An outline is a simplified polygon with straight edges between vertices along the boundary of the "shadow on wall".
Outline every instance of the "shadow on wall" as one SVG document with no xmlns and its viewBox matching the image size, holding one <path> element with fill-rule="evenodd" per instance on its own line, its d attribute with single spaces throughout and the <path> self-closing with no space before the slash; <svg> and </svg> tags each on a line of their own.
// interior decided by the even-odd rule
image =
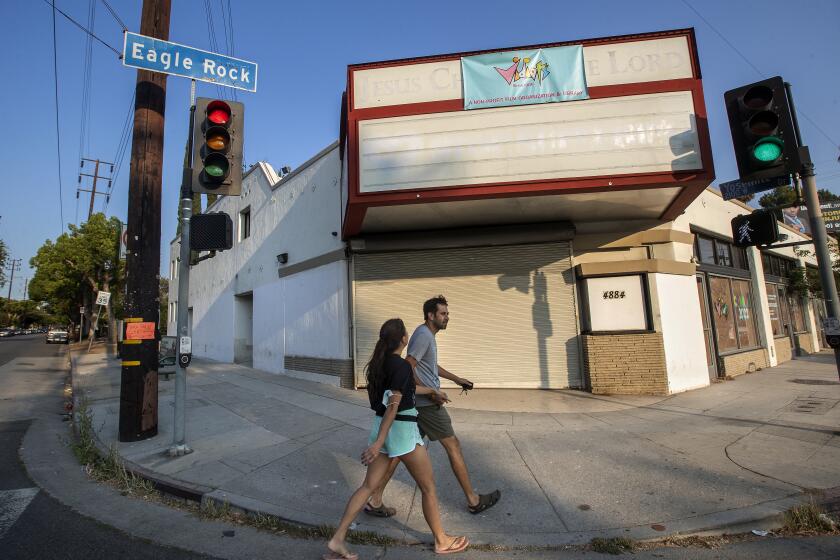
<svg viewBox="0 0 840 560">
<path fill-rule="evenodd" d="M 548 297 L 547 281 L 544 272 L 538 269 L 532 272 L 524 270 L 498 276 L 498 287 L 503 291 L 514 289 L 524 294 L 533 291 L 534 300 L 532 307 L 532 324 L 536 334 L 541 384 L 548 387 L 550 382 L 549 361 L 547 346 L 547 339 L 553 335 L 553 326 L 550 316 L 550 308 Z"/>
</svg>

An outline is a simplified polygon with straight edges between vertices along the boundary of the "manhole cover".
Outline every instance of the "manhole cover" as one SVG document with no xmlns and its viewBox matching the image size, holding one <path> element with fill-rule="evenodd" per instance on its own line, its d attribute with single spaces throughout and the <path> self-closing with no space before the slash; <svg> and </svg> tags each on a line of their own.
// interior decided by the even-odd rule
<svg viewBox="0 0 840 560">
<path fill-rule="evenodd" d="M 795 400 L 785 408 L 786 411 L 814 415 L 821 415 L 826 413 L 840 401 L 833 399 L 826 399 L 809 397 L 807 398 L 802 397 Z"/>
<path fill-rule="evenodd" d="M 811 385 L 840 385 L 839 381 L 826 380 L 810 379 L 794 379 L 789 382 L 800 384 Z"/>
</svg>

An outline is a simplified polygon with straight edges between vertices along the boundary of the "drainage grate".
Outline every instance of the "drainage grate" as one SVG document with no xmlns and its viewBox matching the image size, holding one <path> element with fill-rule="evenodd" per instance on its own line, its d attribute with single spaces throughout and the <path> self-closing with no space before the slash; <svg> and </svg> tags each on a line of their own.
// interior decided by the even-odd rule
<svg viewBox="0 0 840 560">
<path fill-rule="evenodd" d="M 35 366 L 35 364 L 34 363 L 26 362 L 18 362 L 18 365 L 31 366 Z"/>
<path fill-rule="evenodd" d="M 794 379 L 789 382 L 793 383 L 809 385 L 840 385 L 839 381 L 828 380 L 808 379 Z"/>
<path fill-rule="evenodd" d="M 826 413 L 840 401 L 833 399 L 812 398 L 798 398 L 785 408 L 786 411 L 814 415 L 822 415 Z"/>
</svg>

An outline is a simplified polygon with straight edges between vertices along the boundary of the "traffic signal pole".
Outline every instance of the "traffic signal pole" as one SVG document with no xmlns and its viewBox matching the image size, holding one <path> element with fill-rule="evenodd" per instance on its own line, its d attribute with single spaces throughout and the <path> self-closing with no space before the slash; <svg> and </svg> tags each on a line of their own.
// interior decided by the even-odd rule
<svg viewBox="0 0 840 560">
<path fill-rule="evenodd" d="M 188 324 L 189 302 L 190 250 L 190 224 L 192 216 L 193 195 L 192 190 L 193 129 L 195 120 L 195 80 L 191 80 L 190 93 L 190 118 L 187 149 L 184 165 L 180 195 L 180 259 L 178 267 L 178 293 L 176 326 L 177 338 L 173 439 L 169 452 L 169 456 L 180 456 L 193 452 L 186 444 L 185 423 L 186 370 L 181 360 L 181 342 L 184 337 L 191 337 Z"/>
<path fill-rule="evenodd" d="M 823 295 L 827 305 L 827 311 L 828 317 L 840 319 L 840 302 L 837 291 L 824 221 L 819 202 L 813 163 L 807 162 L 800 173 L 803 183 L 804 198 L 809 215 L 809 219 L 823 290 Z M 840 377 L 840 348 L 834 348 L 835 361 L 837 365 L 838 377 Z"/>
<path fill-rule="evenodd" d="M 826 303 L 828 317 L 840 319 L 840 299 L 838 295 L 833 270 L 833 266 L 827 240 L 827 234 L 821 209 L 815 177 L 815 167 L 811 160 L 808 147 L 804 145 L 798 123 L 798 118 L 790 84 L 785 81 L 785 87 L 790 107 L 793 126 L 797 142 L 800 147 L 800 159 L 802 166 L 799 174 L 802 181 L 802 189 L 809 216 L 809 224 L 814 245 L 823 291 L 823 296 Z M 838 376 L 840 378 L 840 347 L 834 349 L 834 353 Z"/>
</svg>

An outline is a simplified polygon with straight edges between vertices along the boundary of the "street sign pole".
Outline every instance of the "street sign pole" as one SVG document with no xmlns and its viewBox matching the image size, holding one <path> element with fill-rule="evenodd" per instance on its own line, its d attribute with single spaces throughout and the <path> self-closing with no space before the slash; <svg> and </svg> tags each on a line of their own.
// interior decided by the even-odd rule
<svg viewBox="0 0 840 560">
<path fill-rule="evenodd" d="M 180 261 L 178 267 L 178 291 L 176 332 L 178 338 L 176 360 L 173 443 L 169 449 L 169 456 L 181 456 L 194 451 L 186 444 L 185 425 L 186 369 L 181 360 L 182 339 L 190 337 L 188 321 L 190 261 L 190 225 L 192 214 L 192 183 L 193 137 L 192 132 L 195 115 L 195 93 L 196 81 L 191 79 L 190 98 L 190 121 L 188 131 L 187 153 L 185 157 L 180 197 Z"/>
</svg>

